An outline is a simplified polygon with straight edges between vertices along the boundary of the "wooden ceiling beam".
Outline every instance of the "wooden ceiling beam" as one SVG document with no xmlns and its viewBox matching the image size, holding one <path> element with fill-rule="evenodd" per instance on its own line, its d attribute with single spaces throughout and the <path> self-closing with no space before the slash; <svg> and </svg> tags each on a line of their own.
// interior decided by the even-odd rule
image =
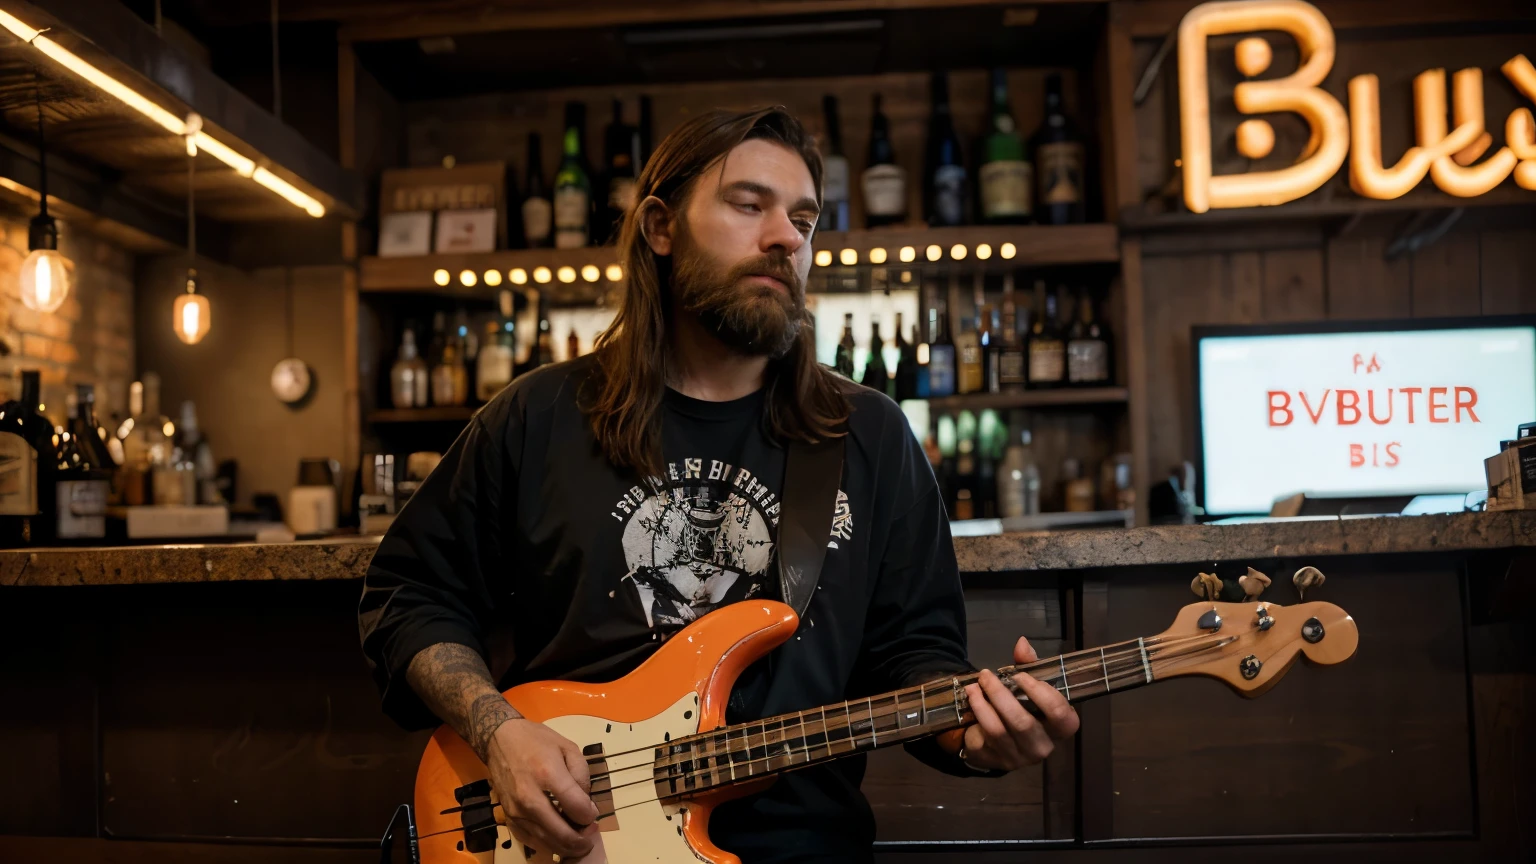
<svg viewBox="0 0 1536 864">
<path fill-rule="evenodd" d="M 632 0 L 596 0 L 579 3 L 562 0 L 475 1 L 437 4 L 426 10 L 421 3 L 378 3 L 368 15 L 344 19 L 338 35 L 343 42 L 371 42 L 524 30 L 588 28 L 853 12 L 875 12 L 915 9 L 940 9 L 952 7 L 1041 5 L 1076 2 L 1084 0 L 1035 0 L 1023 4 L 1018 0 L 799 0 L 795 2 L 765 2 L 761 0 L 670 0 L 666 2 L 636 2 Z"/>
<path fill-rule="evenodd" d="M 1356 29 L 1493 22 L 1536 21 L 1536 4 L 1525 0 L 1459 0 L 1453 3 L 1440 0 L 1312 0 L 1336 31 Z M 1186 13 L 1203 0 L 1137 0 L 1126 5 L 1127 23 L 1134 38 L 1160 38 L 1174 31 Z"/>
</svg>

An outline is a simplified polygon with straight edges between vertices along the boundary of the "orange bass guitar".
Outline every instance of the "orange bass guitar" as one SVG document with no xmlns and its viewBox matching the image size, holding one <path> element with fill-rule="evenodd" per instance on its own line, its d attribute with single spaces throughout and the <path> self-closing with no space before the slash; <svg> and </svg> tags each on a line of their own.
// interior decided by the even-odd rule
<svg viewBox="0 0 1536 864">
<path fill-rule="evenodd" d="M 602 843 L 589 860 L 626 864 L 739 864 L 738 858 L 710 843 L 709 814 L 718 803 L 759 790 L 783 772 L 944 732 L 972 722 L 964 688 L 975 676 L 947 678 L 881 695 L 735 725 L 722 725 L 726 703 L 738 674 L 792 635 L 799 621 L 788 605 L 746 600 L 713 611 L 676 634 L 634 672 L 612 683 L 534 682 L 511 688 L 504 696 L 525 718 L 542 722 L 582 747 L 588 759 Z M 1189 674 L 1217 678 L 1250 698 L 1270 689 L 1300 655 L 1317 664 L 1336 664 L 1352 656 L 1359 640 L 1353 619 L 1336 605 L 1315 601 L 1285 608 L 1277 604 L 1201 602 L 1185 607 L 1165 633 L 995 670 L 1005 679 L 1022 672 L 1053 685 L 1073 703 Z M 422 864 L 554 863 L 557 859 L 505 827 L 484 765 L 446 725 L 433 734 L 418 770 L 414 795 Z"/>
</svg>

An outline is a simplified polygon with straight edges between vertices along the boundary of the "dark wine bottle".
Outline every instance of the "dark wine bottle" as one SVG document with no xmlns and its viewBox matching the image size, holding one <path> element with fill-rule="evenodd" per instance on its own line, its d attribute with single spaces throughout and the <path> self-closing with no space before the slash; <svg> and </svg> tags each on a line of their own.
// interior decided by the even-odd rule
<svg viewBox="0 0 1536 864">
<path fill-rule="evenodd" d="M 1111 382 L 1111 351 L 1107 334 L 1095 317 L 1092 299 L 1086 290 L 1079 288 L 1078 314 L 1069 331 L 1066 347 L 1068 378 L 1069 385 L 1082 387 L 1105 386 Z"/>
<path fill-rule="evenodd" d="M 545 248 L 553 243 L 553 212 L 550 194 L 543 175 L 540 136 L 536 133 L 530 133 L 527 146 L 526 180 L 524 185 L 525 195 L 521 205 L 524 240 L 527 248 Z"/>
<path fill-rule="evenodd" d="M 849 163 L 843 151 L 837 97 L 827 94 L 823 99 L 827 151 L 824 157 L 823 180 L 823 205 L 818 224 L 818 233 L 828 231 L 844 232 L 850 230 L 850 172 Z"/>
<path fill-rule="evenodd" d="M 965 222 L 966 172 L 962 157 L 959 138 L 955 133 L 948 96 L 947 75 L 943 72 L 935 72 L 931 78 L 932 108 L 925 161 L 924 190 L 925 219 L 930 226 L 956 226 Z"/>
<path fill-rule="evenodd" d="M 1035 215 L 1038 221 L 1049 224 L 1079 223 L 1084 221 L 1084 176 L 1085 150 L 1080 133 L 1065 113 L 1060 74 L 1052 73 L 1046 79 L 1045 115 L 1031 140 L 1037 186 Z"/>
<path fill-rule="evenodd" d="M 111 468 L 99 461 L 89 439 L 72 431 L 79 423 L 79 407 L 83 400 L 79 393 L 68 396 L 69 419 L 64 431 L 57 436 L 55 488 L 57 513 L 56 536 L 61 543 L 88 543 L 103 541 L 106 535 L 106 508 L 110 488 Z M 91 385 L 80 385 L 81 389 L 89 391 Z"/>
<path fill-rule="evenodd" d="M 1055 292 L 1047 292 L 1043 282 L 1037 282 L 1035 287 L 1037 313 L 1028 344 L 1028 387 L 1033 388 L 1047 388 L 1058 387 L 1065 383 L 1066 369 L 1065 345 L 1058 322 L 1057 299 Z"/>
<path fill-rule="evenodd" d="M 836 350 L 834 361 L 834 370 L 850 380 L 854 379 L 854 359 L 855 343 L 852 328 L 852 313 L 845 313 L 845 319 L 843 331 Z"/>
<path fill-rule="evenodd" d="M 947 317 L 945 311 L 931 310 L 934 334 L 933 341 L 929 346 L 929 368 L 930 378 L 929 395 L 934 398 L 955 395 L 957 383 L 957 366 L 956 347 L 949 334 Z"/>
<path fill-rule="evenodd" d="M 52 540 L 53 462 L 52 425 L 38 413 L 40 373 L 34 369 L 21 372 L 22 388 L 20 398 L 0 404 L 0 549 L 45 544 Z"/>
<path fill-rule="evenodd" d="M 615 242 L 624 218 L 634 205 L 634 196 L 641 155 L 641 144 L 637 128 L 623 123 L 623 102 L 615 97 L 613 101 L 613 117 L 605 132 L 605 195 L 598 226 L 598 239 L 602 245 Z"/>
<path fill-rule="evenodd" d="M 866 223 L 871 228 L 905 222 L 907 213 L 906 176 L 904 170 L 897 164 L 889 130 L 889 123 L 881 108 L 882 96 L 877 93 L 872 98 L 872 120 L 867 165 L 862 176 Z"/>
<path fill-rule="evenodd" d="M 877 316 L 872 316 L 870 344 L 861 384 L 886 394 L 890 379 L 889 372 L 883 355 L 884 341 L 880 332 L 879 320 Z"/>
</svg>

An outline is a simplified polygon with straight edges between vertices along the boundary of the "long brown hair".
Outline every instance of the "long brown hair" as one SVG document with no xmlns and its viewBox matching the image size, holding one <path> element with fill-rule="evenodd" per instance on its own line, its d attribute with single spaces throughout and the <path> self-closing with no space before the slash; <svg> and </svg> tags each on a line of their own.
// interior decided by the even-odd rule
<svg viewBox="0 0 1536 864">
<path fill-rule="evenodd" d="M 666 385 L 667 320 L 670 314 L 671 257 L 655 255 L 641 232 L 643 208 L 637 205 L 626 217 L 619 233 L 619 252 L 628 280 L 612 325 L 597 338 L 593 397 L 586 408 L 594 434 L 603 454 L 616 466 L 634 469 L 646 477 L 662 475 L 660 410 Z M 682 212 L 698 177 L 743 141 L 760 138 L 780 143 L 800 155 L 809 170 L 821 203 L 822 161 L 814 140 L 787 110 L 777 106 L 746 111 L 714 110 L 689 119 L 660 143 L 639 177 L 634 200 L 641 202 L 654 195 L 676 214 Z M 813 327 L 803 326 L 788 354 L 769 363 L 763 423 L 765 432 L 775 440 L 819 441 L 839 434 L 850 409 L 841 380 L 816 362 Z"/>
</svg>

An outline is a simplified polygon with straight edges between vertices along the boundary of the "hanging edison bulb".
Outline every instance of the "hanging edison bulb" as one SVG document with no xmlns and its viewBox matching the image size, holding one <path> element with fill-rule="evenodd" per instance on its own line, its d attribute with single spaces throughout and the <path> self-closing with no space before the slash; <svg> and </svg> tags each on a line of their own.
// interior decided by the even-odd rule
<svg viewBox="0 0 1536 864">
<path fill-rule="evenodd" d="M 179 339 L 187 344 L 197 344 L 209 331 L 211 324 L 211 305 L 207 297 L 196 292 L 197 283 L 195 270 L 190 270 L 187 277 L 186 292 L 178 296 L 173 306 L 173 326 Z"/>
<path fill-rule="evenodd" d="M 69 293 L 72 264 L 57 250 L 58 234 L 56 223 L 47 210 L 47 155 L 40 95 L 37 99 L 40 183 L 39 214 L 29 222 L 29 254 L 23 262 L 19 275 L 19 284 L 22 301 L 27 308 L 43 312 L 53 312 L 61 306 Z"/>
</svg>

